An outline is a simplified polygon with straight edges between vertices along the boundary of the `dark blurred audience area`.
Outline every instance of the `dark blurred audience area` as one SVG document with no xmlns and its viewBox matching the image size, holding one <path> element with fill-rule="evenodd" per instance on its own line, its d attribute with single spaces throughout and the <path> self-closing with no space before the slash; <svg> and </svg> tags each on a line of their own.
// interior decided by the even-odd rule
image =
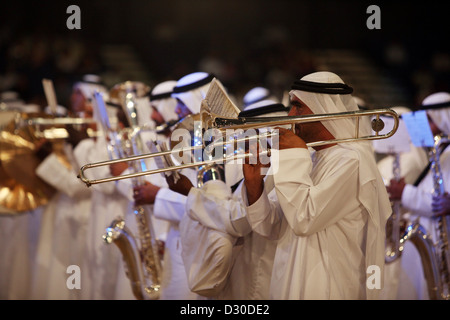
<svg viewBox="0 0 450 320">
<path fill-rule="evenodd" d="M 44 78 L 53 80 L 59 104 L 68 107 L 72 84 L 86 74 L 98 74 L 108 87 L 127 80 L 144 82 L 151 87 L 164 80 L 175 80 L 186 74 L 197 71 L 213 72 L 238 102 L 249 89 L 258 86 L 267 87 L 281 99 L 294 80 L 308 73 L 324 69 L 338 73 L 355 88 L 356 96 L 360 92 L 373 107 L 389 107 L 400 104 L 413 107 L 432 91 L 450 91 L 450 56 L 446 39 L 436 40 L 434 33 L 442 30 L 423 29 L 423 33 L 414 35 L 414 30 L 422 30 L 420 26 L 415 26 L 410 34 L 402 31 L 391 33 L 386 21 L 381 31 L 368 31 L 363 27 L 367 16 L 362 12 L 357 21 L 359 30 L 351 26 L 334 25 L 334 18 L 322 21 L 325 26 L 315 29 L 314 18 L 303 13 L 306 27 L 295 29 L 303 20 L 293 21 L 286 10 L 296 7 L 296 1 L 282 1 L 279 10 L 273 13 L 278 19 L 258 19 L 255 15 L 268 16 L 260 7 L 250 15 L 245 4 L 246 16 L 236 15 L 236 20 L 230 22 L 230 26 L 213 24 L 210 20 L 192 23 L 180 13 L 185 9 L 194 10 L 186 4 L 171 17 L 167 10 L 161 15 L 143 5 L 144 1 L 130 1 L 128 6 L 122 2 L 110 2 L 114 9 L 94 1 L 92 5 L 82 1 L 82 31 L 68 30 L 65 25 L 66 14 L 42 9 L 32 12 L 34 7 L 20 6 L 23 17 L 3 11 L 0 33 L 0 92 L 15 91 L 25 103 L 36 104 L 42 107 L 47 105 L 42 84 Z M 320 6 L 313 6 L 307 1 L 301 8 L 306 8 L 320 20 Z M 401 88 L 401 94 L 389 96 L 393 86 Z M 359 41 L 350 45 L 342 40 L 351 36 Z M 149 17 L 145 17 L 145 10 L 140 10 L 140 4 L 148 9 Z M 58 7 L 60 12 L 68 4 L 63 1 Z M 239 2 L 232 2 L 232 9 L 239 9 Z M 131 12 L 135 16 L 121 17 L 121 11 L 125 15 Z M 222 4 L 216 11 L 228 9 Z M 329 8 L 324 13 L 332 14 L 333 10 Z M 371 67 L 370 72 L 360 64 Z M 384 10 L 383 18 L 390 13 Z M 198 5 L 200 1 L 194 1 L 192 5 Z M 435 46 L 435 40 L 443 43 Z M 369 72 L 375 73 L 369 80 Z M 424 44 L 422 39 L 431 40 Z"/>
</svg>

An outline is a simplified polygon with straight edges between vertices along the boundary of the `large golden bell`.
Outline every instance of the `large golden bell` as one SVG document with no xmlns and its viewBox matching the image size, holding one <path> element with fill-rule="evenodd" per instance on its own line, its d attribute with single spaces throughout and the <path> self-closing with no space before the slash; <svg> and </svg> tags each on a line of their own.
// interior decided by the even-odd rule
<svg viewBox="0 0 450 320">
<path fill-rule="evenodd" d="M 40 159 L 37 157 L 36 152 L 39 141 L 33 134 L 33 128 L 29 126 L 25 126 L 20 128 L 16 128 L 14 120 L 0 131 L 0 214 L 13 214 L 22 213 L 36 208 L 47 203 L 49 199 L 55 192 L 54 188 L 49 185 L 36 175 L 36 169 L 40 163 Z M 36 114 L 19 114 L 20 117 L 36 117 Z M 44 116 L 39 113 L 39 117 Z"/>
</svg>

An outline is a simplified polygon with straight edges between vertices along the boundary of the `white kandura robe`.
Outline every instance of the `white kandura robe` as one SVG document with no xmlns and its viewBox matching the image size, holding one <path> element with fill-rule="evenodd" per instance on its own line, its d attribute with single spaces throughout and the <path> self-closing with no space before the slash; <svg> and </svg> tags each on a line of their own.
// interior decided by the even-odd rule
<svg viewBox="0 0 450 320">
<path fill-rule="evenodd" d="M 4 244 L 3 248 L 0 252 L 0 300 L 24 300 L 31 299 L 31 293 L 33 277 L 35 267 L 36 251 L 39 234 L 40 221 L 45 204 L 34 209 L 18 213 L 2 207 L 0 210 L 0 243 Z"/>
<path fill-rule="evenodd" d="M 203 225 L 232 237 L 234 244 L 233 250 L 222 254 L 232 255 L 233 262 L 224 289 L 213 299 L 230 300 L 269 300 L 270 279 L 276 246 L 276 241 L 267 239 L 257 233 L 253 232 L 246 216 L 246 209 L 241 200 L 241 189 L 244 182 L 240 183 L 238 188 L 232 194 L 230 187 L 222 181 L 207 181 L 202 188 L 193 188 L 188 195 L 186 206 L 188 214 L 182 219 L 192 219 L 198 221 Z M 182 240 L 198 236 L 182 228 Z M 211 265 L 204 265 L 197 271 L 204 274 L 210 270 Z M 209 246 L 209 243 L 199 243 L 199 245 Z M 274 190 L 270 196 L 276 197 Z M 209 287 L 213 287 L 214 283 L 210 283 Z M 224 272 L 224 270 L 217 270 L 217 272 Z"/>
<path fill-rule="evenodd" d="M 163 260 L 163 269 L 161 283 L 161 300 L 201 300 L 205 298 L 193 292 L 189 289 L 185 267 L 181 256 L 182 248 L 179 225 L 181 220 L 186 215 L 186 201 L 187 197 L 169 189 L 164 174 L 154 174 L 147 177 L 152 183 L 161 187 L 157 194 L 153 207 L 153 214 L 158 221 L 163 222 L 166 229 L 166 233 L 164 238 L 165 244 Z M 197 186 L 197 170 L 188 168 L 179 171 L 190 180 L 194 187 Z M 169 145 L 170 139 L 160 136 L 156 139 L 163 141 L 166 139 Z M 153 168 L 157 166 L 153 160 L 149 165 Z M 177 159 L 173 158 L 174 163 L 177 164 Z"/>
<path fill-rule="evenodd" d="M 435 223 L 433 222 L 431 205 L 432 201 L 432 193 L 434 186 L 434 181 L 431 169 L 422 181 L 417 187 L 407 184 L 404 189 L 402 195 L 402 204 L 410 213 L 410 220 L 413 221 L 418 218 L 420 223 L 427 231 L 435 243 L 438 239 L 438 235 L 436 231 Z M 412 242 L 406 241 L 402 257 L 402 268 L 404 271 L 399 287 L 398 299 L 403 299 L 425 300 L 429 299 L 428 293 L 427 284 L 423 275 L 423 268 L 419 254 Z M 450 189 L 450 147 L 447 147 L 442 153 L 440 157 L 441 170 L 443 175 L 444 189 L 448 192 Z"/>
<path fill-rule="evenodd" d="M 185 269 L 181 254 L 182 250 L 182 244 L 180 238 L 180 232 L 179 225 L 181 220 L 186 213 L 186 201 L 187 197 L 171 190 L 166 187 L 162 187 L 159 191 L 156 197 L 153 210 L 155 216 L 159 219 L 169 222 L 169 227 L 165 243 L 163 274 L 161 286 L 161 300 L 192 300 L 205 299 L 201 296 L 192 292 L 189 288 Z M 186 169 L 181 172 L 190 179 L 194 186 L 196 186 L 197 180 L 197 174 L 196 170 L 190 169 Z"/>
<path fill-rule="evenodd" d="M 72 167 L 68 168 L 62 163 L 54 153 L 50 154 L 38 167 L 36 171 L 38 176 L 57 189 L 56 193 L 45 208 L 42 216 L 36 260 L 36 267 L 32 292 L 32 299 L 58 299 L 62 300 L 71 299 L 88 299 L 89 285 L 88 271 L 84 269 L 87 244 L 87 230 L 91 201 L 91 190 L 77 178 L 78 170 L 78 165 L 73 157 L 73 152 L 70 145 L 65 145 L 65 150 Z M 81 289 L 69 289 L 66 282 L 73 273 L 67 273 L 67 268 L 73 264 L 80 268 Z"/>
<path fill-rule="evenodd" d="M 113 220 L 119 218 L 124 218 L 126 213 L 130 210 L 130 201 L 119 192 L 114 181 L 105 183 L 95 184 L 90 187 L 92 194 L 92 198 L 87 233 L 87 241 L 86 264 L 83 271 L 89 273 L 90 288 L 89 299 L 100 300 L 110 300 L 116 298 L 116 287 L 118 282 L 123 281 L 128 281 L 127 275 L 123 272 L 122 267 L 123 262 L 121 254 L 119 250 L 115 245 L 106 243 L 102 237 Z M 75 157 L 80 167 L 85 164 L 109 160 L 109 156 L 107 150 L 107 144 L 103 136 L 96 139 L 84 139 L 78 145 L 75 151 Z M 85 173 L 90 179 L 98 179 L 110 176 L 109 166 L 101 166 L 90 170 Z M 122 289 L 121 296 L 122 299 L 133 299 L 132 289 L 126 287 Z"/>
<path fill-rule="evenodd" d="M 300 148 L 281 150 L 279 154 L 279 166 L 273 177 L 277 196 L 282 212 L 277 211 L 273 202 L 269 201 L 265 190 L 257 202 L 247 208 L 248 216 L 254 230 L 266 236 L 275 236 L 272 226 L 277 219 L 283 219 L 275 256 L 271 284 L 271 299 L 357 299 L 376 298 L 379 289 L 367 290 L 366 285 L 368 265 L 378 265 L 382 277 L 384 262 L 384 248 L 385 226 L 380 227 L 373 224 L 367 211 L 358 199 L 359 173 L 359 161 L 356 152 L 339 146 L 334 146 L 315 153 L 312 160 L 308 150 Z M 243 187 L 243 198 L 247 202 L 246 191 Z"/>
</svg>

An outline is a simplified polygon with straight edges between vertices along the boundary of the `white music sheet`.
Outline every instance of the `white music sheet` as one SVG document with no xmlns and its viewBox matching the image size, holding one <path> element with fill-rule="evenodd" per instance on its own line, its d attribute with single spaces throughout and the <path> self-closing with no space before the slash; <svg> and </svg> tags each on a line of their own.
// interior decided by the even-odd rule
<svg viewBox="0 0 450 320">
<path fill-rule="evenodd" d="M 403 114 L 402 117 L 405 123 L 410 137 L 413 144 L 417 147 L 434 147 L 434 139 L 427 116 L 425 109 L 419 111 L 411 112 Z"/>
<path fill-rule="evenodd" d="M 96 121 L 100 122 L 103 127 L 103 131 L 107 132 L 110 130 L 112 130 L 111 127 L 108 114 L 102 94 L 100 92 L 96 91 L 94 94 L 95 100 L 94 98 L 93 109 L 93 117 Z"/>
</svg>

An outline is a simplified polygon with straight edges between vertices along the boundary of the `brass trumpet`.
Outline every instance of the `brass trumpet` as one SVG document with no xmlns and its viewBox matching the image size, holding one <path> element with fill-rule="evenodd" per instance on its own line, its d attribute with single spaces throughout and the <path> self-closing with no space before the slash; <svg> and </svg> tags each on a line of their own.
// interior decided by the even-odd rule
<svg viewBox="0 0 450 320">
<path fill-rule="evenodd" d="M 364 110 L 348 112 L 325 114 L 316 114 L 300 116 L 290 116 L 266 118 L 225 118 L 209 113 L 203 107 L 200 116 L 200 125 L 196 130 L 216 129 L 225 134 L 227 130 L 234 129 L 253 129 L 282 126 L 290 125 L 293 131 L 296 124 L 302 123 L 341 119 L 346 118 L 356 118 L 355 133 L 353 137 L 312 142 L 307 144 L 308 147 L 312 147 L 329 144 L 372 140 L 389 138 L 397 131 L 399 123 L 399 117 L 395 111 L 388 108 L 384 109 Z M 120 159 L 87 164 L 81 167 L 79 173 L 78 177 L 88 186 L 95 184 L 137 177 L 145 175 L 174 171 L 186 168 L 190 168 L 233 160 L 242 159 L 253 155 L 249 154 L 236 154 L 218 159 L 210 159 L 202 161 L 196 161 L 165 168 L 150 170 L 101 179 L 91 180 L 86 177 L 85 171 L 92 168 L 109 165 L 116 163 L 141 160 L 156 157 L 161 157 L 175 154 L 181 152 L 187 152 L 206 148 L 204 140 L 201 145 L 160 152 L 144 154 Z M 372 129 L 376 134 L 364 136 L 359 136 L 359 119 L 364 116 L 373 116 L 372 123 Z M 394 122 L 392 130 L 385 134 L 378 133 L 384 129 L 384 123 L 380 116 L 386 116 L 390 116 L 394 118 Z M 213 146 L 221 145 L 224 147 L 230 143 L 227 136 L 222 142 L 212 142 Z M 257 139 L 260 135 L 242 138 L 246 140 Z M 264 135 L 267 137 L 272 137 L 277 134 L 272 133 Z"/>
</svg>

